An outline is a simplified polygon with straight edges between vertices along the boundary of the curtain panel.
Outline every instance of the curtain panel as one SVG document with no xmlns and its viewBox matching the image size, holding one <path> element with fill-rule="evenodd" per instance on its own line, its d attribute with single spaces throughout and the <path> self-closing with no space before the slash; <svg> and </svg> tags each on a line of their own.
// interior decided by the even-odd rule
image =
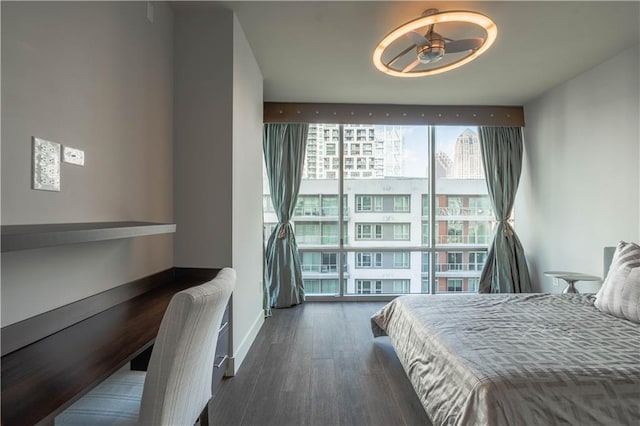
<svg viewBox="0 0 640 426">
<path fill-rule="evenodd" d="M 293 228 L 290 222 L 297 200 L 304 164 L 308 128 L 308 124 L 300 123 L 265 123 L 264 127 L 263 146 L 266 169 L 272 202 L 278 221 L 268 241 L 265 253 L 265 311 L 268 316 L 271 307 L 276 308 L 290 307 L 304 302 L 305 298 L 299 255 Z"/>
<path fill-rule="evenodd" d="M 522 129 L 518 127 L 488 127 L 482 126 L 479 133 L 479 137 L 488 191 L 495 213 L 496 227 L 493 240 L 489 248 L 487 259 L 481 275 L 479 289 L 479 293 L 526 293 L 531 292 L 531 283 L 523 248 L 510 221 L 510 216 L 512 211 L 521 173 L 523 152 L 523 144 Z"/>
</svg>

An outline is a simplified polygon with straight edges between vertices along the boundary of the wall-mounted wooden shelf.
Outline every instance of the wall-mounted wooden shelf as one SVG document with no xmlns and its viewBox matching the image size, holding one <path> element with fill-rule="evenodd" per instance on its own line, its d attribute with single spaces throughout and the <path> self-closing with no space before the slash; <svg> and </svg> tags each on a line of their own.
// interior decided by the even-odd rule
<svg viewBox="0 0 640 426">
<path fill-rule="evenodd" d="M 1 225 L 1 252 L 32 249 L 52 246 L 118 239 L 160 234 L 172 233 L 176 232 L 176 225 L 169 223 L 135 222 L 94 222 L 90 223 L 70 223 L 23 225 Z"/>
</svg>

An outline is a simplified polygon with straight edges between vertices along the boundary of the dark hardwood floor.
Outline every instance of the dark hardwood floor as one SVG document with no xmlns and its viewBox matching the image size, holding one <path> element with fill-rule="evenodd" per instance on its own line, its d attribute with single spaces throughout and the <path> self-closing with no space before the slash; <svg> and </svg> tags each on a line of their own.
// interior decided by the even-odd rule
<svg viewBox="0 0 640 426">
<path fill-rule="evenodd" d="M 387 337 L 373 339 L 370 327 L 370 316 L 385 303 L 354 302 L 332 303 L 309 302 L 292 308 L 273 310 L 273 316 L 267 319 L 242 366 L 235 377 L 224 380 L 221 389 L 210 404 L 209 415 L 210 425 L 339 425 L 360 426 L 431 425 Z"/>
</svg>

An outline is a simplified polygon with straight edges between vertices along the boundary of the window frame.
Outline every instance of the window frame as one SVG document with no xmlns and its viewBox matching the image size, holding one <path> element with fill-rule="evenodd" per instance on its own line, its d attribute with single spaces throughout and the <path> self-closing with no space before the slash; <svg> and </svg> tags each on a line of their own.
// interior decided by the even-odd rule
<svg viewBox="0 0 640 426">
<path fill-rule="evenodd" d="M 359 158 L 349 157 L 351 146 L 346 150 L 347 145 L 346 141 L 349 131 L 354 139 L 353 143 L 360 144 L 360 154 L 366 145 L 378 156 L 381 150 L 380 140 L 374 140 L 376 134 L 372 128 L 361 132 L 357 127 L 348 128 L 344 125 L 338 125 L 329 129 L 324 129 L 326 139 L 331 138 L 329 144 L 337 144 L 338 148 L 336 155 L 332 157 L 331 164 L 339 169 L 332 177 L 338 180 L 338 195 L 329 194 L 335 198 L 331 202 L 331 216 L 334 216 L 336 195 L 338 199 L 338 238 L 332 237 L 331 241 L 322 241 L 326 236 L 326 230 L 322 223 L 308 224 L 303 229 L 311 231 L 321 225 L 321 244 L 334 245 L 337 252 L 344 255 L 338 256 L 338 263 L 353 262 L 355 267 L 355 259 L 348 253 L 357 253 L 364 248 L 357 245 L 346 246 L 346 240 L 350 233 L 354 231 L 354 226 L 360 226 L 360 235 L 354 232 L 354 241 L 389 241 L 390 243 L 375 244 L 365 249 L 369 252 L 374 253 L 370 248 L 399 253 L 409 251 L 409 268 L 411 268 L 413 252 L 427 253 L 431 261 L 426 270 L 421 266 L 420 271 L 422 275 L 421 285 L 423 288 L 425 280 L 431 288 L 427 293 L 434 293 L 438 284 L 437 269 L 437 261 L 434 256 L 436 251 L 448 252 L 451 248 L 442 246 L 438 239 L 438 233 L 434 232 L 440 222 L 447 223 L 442 218 L 438 219 L 435 212 L 438 208 L 438 194 L 435 187 L 435 162 L 436 158 L 434 133 L 438 126 L 420 126 L 426 128 L 428 149 L 427 153 L 428 163 L 427 167 L 429 186 L 421 193 L 420 214 L 423 220 L 414 223 L 412 215 L 410 223 L 396 223 L 391 230 L 389 225 L 394 223 L 394 217 L 388 213 L 411 212 L 412 205 L 416 204 L 417 196 L 412 190 L 410 195 L 390 193 L 385 192 L 383 195 L 361 194 L 370 198 L 366 207 L 357 210 L 355 204 L 350 213 L 383 212 L 388 215 L 383 217 L 381 222 L 366 221 L 358 222 L 357 218 L 349 218 L 349 211 L 345 209 L 347 202 L 343 198 L 348 198 L 344 193 L 350 174 L 345 172 L 344 162 L 352 161 L 354 171 Z M 338 273 L 341 277 L 339 284 L 341 297 L 352 290 L 354 281 L 350 281 L 348 291 L 346 285 L 347 279 L 352 280 L 356 277 L 349 278 L 349 270 L 340 267 Z M 318 169 L 318 179 L 329 178 L 329 171 L 326 166 L 324 172 Z M 403 265 L 398 258 L 406 255 L 397 253 L 393 262 L 394 269 Z M 421 228 L 420 239 L 411 233 L 419 222 Z M 466 226 L 468 219 L 463 219 L 462 231 L 456 231 L 456 237 L 463 233 L 467 233 Z M 326 208 L 320 197 L 320 217 L 324 216 Z M 322 137 L 318 136 L 318 151 L 322 151 L 322 147 L 328 144 L 322 142 Z M 377 262 L 372 257 L 369 261 L 370 267 L 377 267 Z M 384 280 L 382 291 L 388 291 L 390 285 Z M 384 268 L 390 268 L 390 263 L 385 254 Z M 369 166 L 373 165 L 374 159 L 369 157 L 366 161 Z M 466 254 L 470 248 L 463 245 L 460 249 Z M 415 247 L 408 241 L 420 241 L 419 246 Z M 408 242 L 400 247 L 392 242 Z M 375 285 L 370 294 L 379 293 Z M 304 233 L 302 239 L 311 237 L 308 233 Z M 349 200 L 353 200 L 352 196 L 353 192 L 349 192 Z M 375 160 L 376 167 L 380 166 L 380 162 Z M 362 139 L 355 140 L 356 133 Z M 320 162 L 320 158 L 314 158 L 316 163 Z M 393 204 L 390 203 L 389 197 L 393 197 Z M 313 247 L 305 248 L 305 250 L 316 249 Z M 397 176 L 411 178 L 409 175 Z M 341 225 L 348 226 L 348 231 Z M 478 198 L 488 196 L 481 194 Z M 412 277 L 411 285 L 415 284 Z M 485 221 L 484 217 L 478 220 Z M 388 234 L 393 230 L 393 235 Z M 330 265 L 335 269 L 335 264 Z M 392 279 L 388 276 L 385 280 Z M 447 236 L 448 240 L 453 236 Z M 482 247 L 476 247 L 482 251 Z"/>
</svg>

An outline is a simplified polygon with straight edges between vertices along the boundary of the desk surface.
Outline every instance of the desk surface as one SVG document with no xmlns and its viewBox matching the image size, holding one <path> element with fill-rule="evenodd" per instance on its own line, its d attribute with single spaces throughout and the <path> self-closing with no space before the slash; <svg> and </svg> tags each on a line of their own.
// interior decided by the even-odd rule
<svg viewBox="0 0 640 426">
<path fill-rule="evenodd" d="M 173 281 L 124 302 L 16 351 L 2 357 L 1 374 L 1 419 L 4 426 L 51 423 L 56 415 L 87 391 L 110 375 L 153 343 L 166 308 L 172 296 L 178 291 L 208 281 L 197 277 Z"/>
</svg>

